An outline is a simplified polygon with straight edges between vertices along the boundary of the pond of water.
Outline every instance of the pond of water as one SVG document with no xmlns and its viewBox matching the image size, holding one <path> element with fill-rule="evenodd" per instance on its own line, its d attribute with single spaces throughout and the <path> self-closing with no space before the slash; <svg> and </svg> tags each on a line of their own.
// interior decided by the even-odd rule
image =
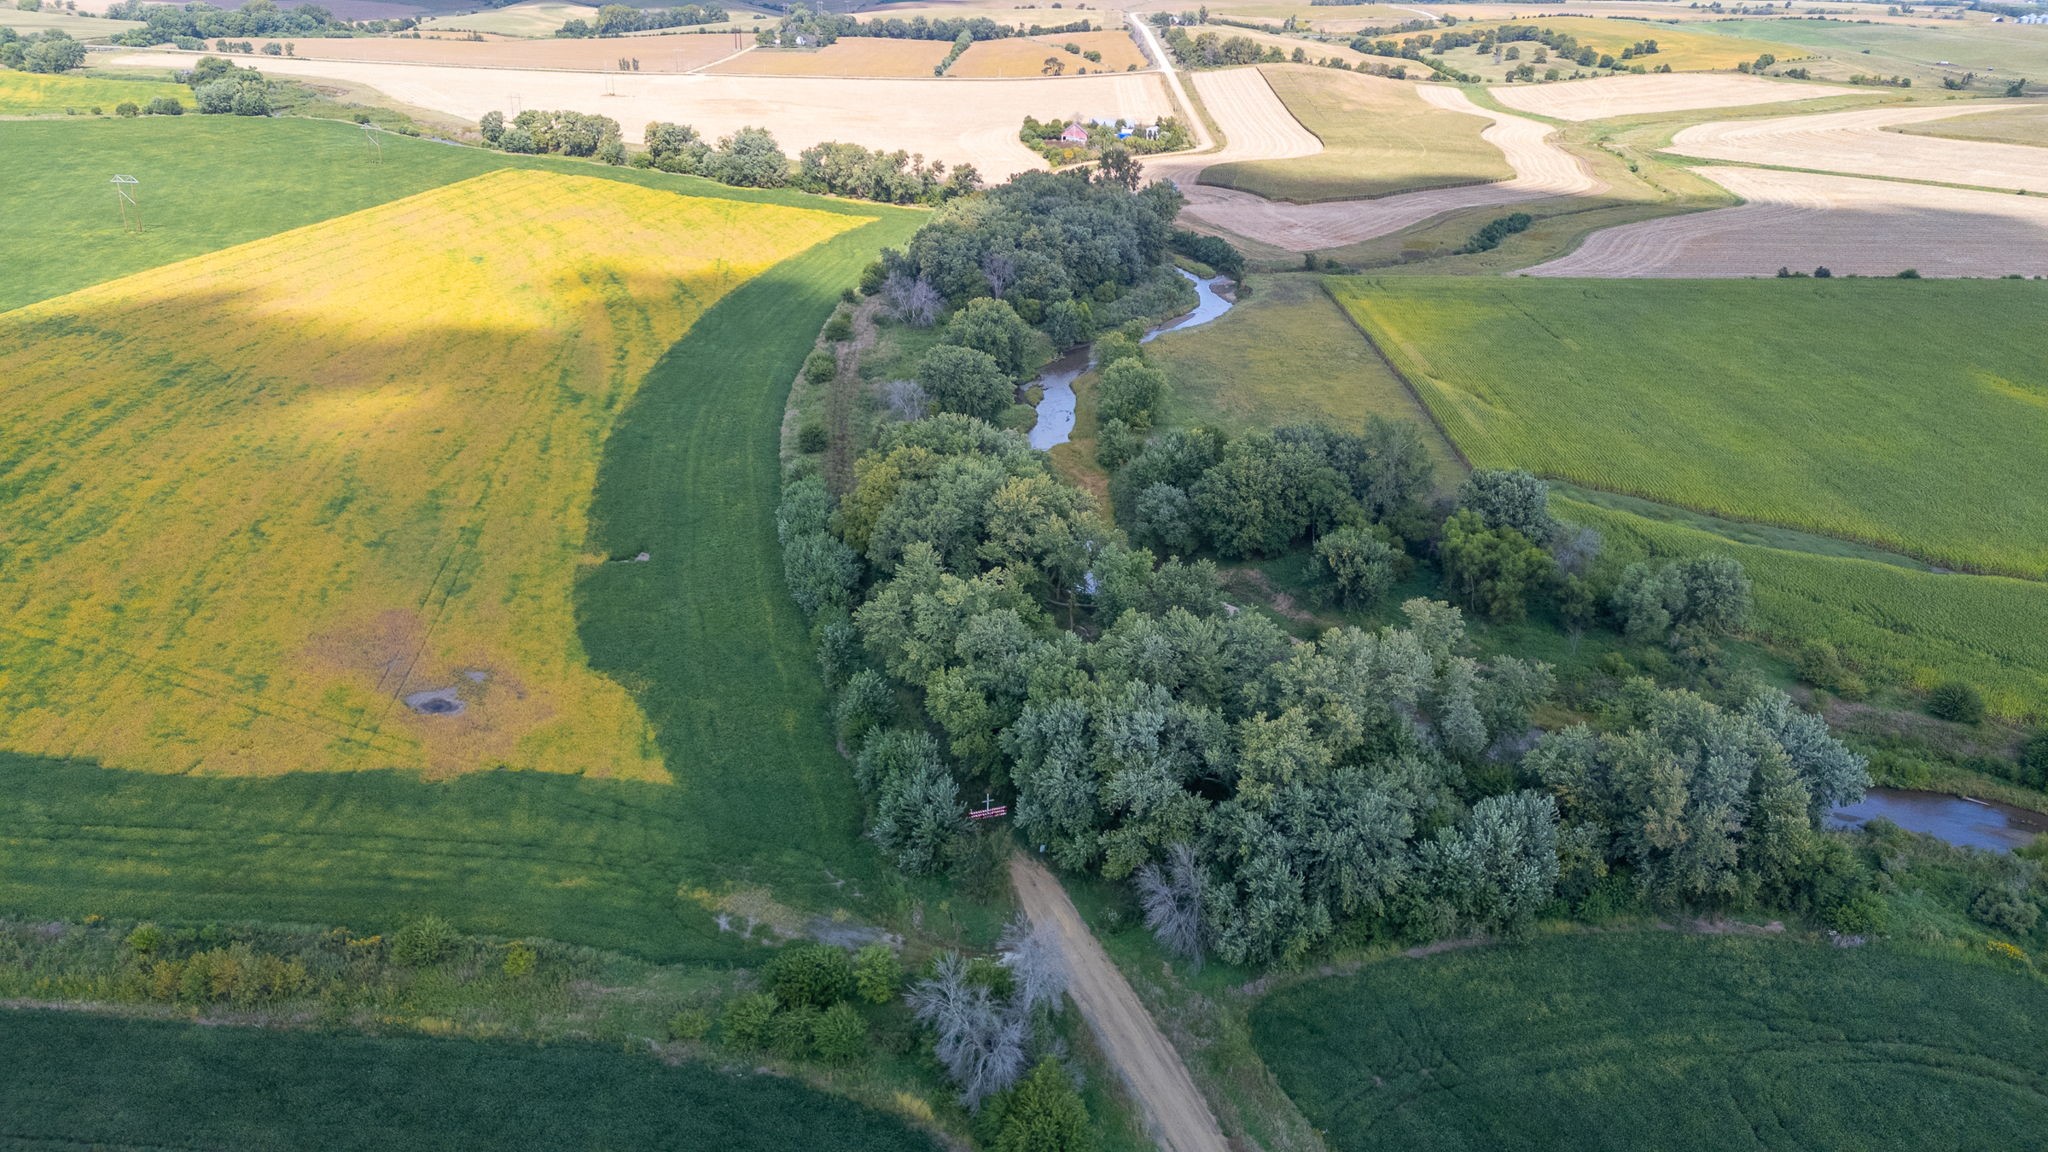
<svg viewBox="0 0 2048 1152">
<path fill-rule="evenodd" d="M 1879 816 L 1909 831 L 1931 835 L 1953 845 L 2007 852 L 2024 845 L 2048 827 L 2048 816 L 1996 803 L 1966 799 L 1944 794 L 1874 787 L 1856 804 L 1840 807 L 1830 812 L 1829 825 L 1836 828 L 1858 827 Z"/>
<path fill-rule="evenodd" d="M 1092 350 L 1084 345 L 1053 361 L 1032 384 L 1042 389 L 1042 398 L 1037 406 L 1037 420 L 1028 436 L 1033 449 L 1046 450 L 1068 441 L 1076 419 L 1076 399 L 1072 383 L 1090 367 Z M 1195 310 L 1148 331 L 1141 342 L 1149 342 L 1162 334 L 1206 324 L 1227 312 L 1234 305 L 1218 291 L 1230 282 L 1226 276 L 1205 280 L 1183 269 L 1178 271 L 1196 288 L 1199 302 Z"/>
</svg>

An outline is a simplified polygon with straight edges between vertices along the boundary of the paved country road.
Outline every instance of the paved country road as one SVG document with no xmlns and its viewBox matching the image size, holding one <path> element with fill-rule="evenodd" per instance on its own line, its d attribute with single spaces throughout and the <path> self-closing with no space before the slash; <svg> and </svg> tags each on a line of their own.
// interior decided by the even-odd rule
<svg viewBox="0 0 2048 1152">
<path fill-rule="evenodd" d="M 1213 1115 L 1179 1057 L 1086 926 L 1059 882 L 1043 865 L 1021 853 L 1011 857 L 1010 874 L 1021 905 L 1032 924 L 1055 928 L 1070 975 L 1069 990 L 1103 1052 L 1141 1107 L 1152 1138 L 1167 1152 L 1228 1152 L 1227 1143 Z"/>
</svg>

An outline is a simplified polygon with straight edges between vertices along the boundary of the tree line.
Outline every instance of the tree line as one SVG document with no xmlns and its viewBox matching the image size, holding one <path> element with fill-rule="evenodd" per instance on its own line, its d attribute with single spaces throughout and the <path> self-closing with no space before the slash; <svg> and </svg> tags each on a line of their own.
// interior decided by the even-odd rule
<svg viewBox="0 0 2048 1152">
<path fill-rule="evenodd" d="M 728 19 L 728 12 L 721 6 L 715 3 L 706 5 L 687 4 L 667 9 L 640 9 L 621 4 L 604 4 L 591 19 L 571 18 L 553 34 L 560 38 L 615 37 L 629 33 L 719 23 Z"/>
<path fill-rule="evenodd" d="M 982 16 L 955 18 L 914 17 L 907 20 L 895 17 L 861 20 L 855 15 L 813 9 L 795 4 L 773 28 L 763 29 L 756 35 L 761 45 L 797 46 L 799 36 L 807 47 L 826 47 L 842 36 L 854 36 L 918 40 L 957 41 L 964 36 L 970 42 L 1003 39 L 1021 35 L 1040 35 L 1091 31 L 1093 25 L 1087 18 L 1054 26 L 1031 25 L 1024 30 Z"/>
<path fill-rule="evenodd" d="M 142 0 L 116 0 L 106 11 L 107 18 L 141 21 L 145 27 L 125 31 L 111 40 L 117 45 L 140 46 L 173 43 L 182 48 L 197 49 L 207 40 L 276 37 L 343 37 L 384 33 L 414 28 L 418 21 L 413 18 L 353 22 L 337 18 L 330 10 L 314 3 L 283 9 L 271 0 L 253 0 L 240 8 L 224 9 L 203 3 L 179 5 L 146 3 Z"/>
</svg>

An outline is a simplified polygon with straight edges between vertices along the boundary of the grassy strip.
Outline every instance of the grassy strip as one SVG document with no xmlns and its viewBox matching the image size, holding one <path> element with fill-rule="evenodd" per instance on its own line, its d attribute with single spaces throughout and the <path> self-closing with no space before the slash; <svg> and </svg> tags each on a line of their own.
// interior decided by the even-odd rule
<svg viewBox="0 0 2048 1152">
<path fill-rule="evenodd" d="M 1293 203 L 1369 198 L 1406 192 L 1506 180 L 1515 175 L 1499 149 L 1479 138 L 1486 120 L 1426 104 L 1410 83 L 1307 65 L 1266 65 L 1260 69 L 1290 113 L 1324 143 L 1322 153 L 1290 159 L 1228 163 L 1205 169 L 1199 182 Z"/>
<path fill-rule="evenodd" d="M 2039 147 L 2048 147 L 2048 107 L 2036 105 L 2027 107 L 2005 107 L 1943 120 L 1898 126 L 1890 130 L 1904 134 Z"/>
<path fill-rule="evenodd" d="M 1478 465 L 1526 467 L 1538 473 L 1738 519 L 1760 521 L 1865 542 L 1953 567 L 2039 578 L 2048 568 L 2048 506 L 2009 476 L 2048 439 L 2048 407 L 2034 378 L 2048 341 L 2019 320 L 2040 303 L 2040 285 L 1998 281 L 1508 281 L 1392 278 L 1337 281 L 1332 290 L 1417 390 L 1466 456 Z"/>
<path fill-rule="evenodd" d="M 1388 959 L 1348 976 L 1286 988 L 1254 1010 L 1251 1029 L 1259 1052 L 1333 1146 L 1340 1150 L 1518 1148 L 1643 1149 L 2017 1147 L 2029 1144 L 2048 1117 L 2048 1061 L 2042 1057 L 2048 993 L 2018 962 L 1957 944 L 1942 949 L 1884 945 L 1845 950 L 1792 940 L 1647 932 L 1558 936 L 1521 946 L 1471 949 L 1420 960 Z"/>
<path fill-rule="evenodd" d="M 871 1152 L 931 1149 L 933 1141 L 896 1120 L 777 1077 L 734 1075 L 699 1064 L 667 1065 L 651 1057 L 577 1046 L 531 1047 L 458 1040 L 346 1036 L 167 1023 L 68 1013 L 10 1012 L 0 1024 L 0 1141 L 44 1145 L 219 1147 L 308 1150 L 331 1149 L 719 1148 L 722 1152 L 767 1152 L 822 1146 Z"/>
</svg>

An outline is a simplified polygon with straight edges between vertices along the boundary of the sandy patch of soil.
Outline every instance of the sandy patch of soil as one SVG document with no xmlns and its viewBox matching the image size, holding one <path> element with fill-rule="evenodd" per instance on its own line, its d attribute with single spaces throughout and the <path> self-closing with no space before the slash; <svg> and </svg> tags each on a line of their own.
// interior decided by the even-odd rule
<svg viewBox="0 0 2048 1152">
<path fill-rule="evenodd" d="M 1708 167 L 1694 170 L 1745 199 L 1741 206 L 1626 225 L 1595 233 L 1574 253 L 1527 270 L 1528 275 L 1561 277 L 1715 277 L 1772 276 L 1781 265 L 1807 272 L 1824 265 L 1837 274 L 1892 275 L 1911 267 L 1928 276 L 1987 276 L 2048 274 L 2048 199 L 1840 176 L 1733 167 Z"/>
<path fill-rule="evenodd" d="M 1555 129 L 1540 122 L 1479 107 L 1458 89 L 1424 84 L 1416 89 L 1424 100 L 1440 108 L 1474 115 L 1493 121 L 1481 137 L 1500 149 L 1517 175 L 1509 181 L 1396 195 L 1368 200 L 1295 205 L 1272 202 L 1245 193 L 1181 183 L 1190 200 L 1185 214 L 1212 228 L 1289 251 L 1303 252 L 1340 247 L 1396 232 L 1443 213 L 1467 208 L 1597 192 L 1603 187 L 1582 161 L 1549 140 Z M 1227 135 L 1232 131 L 1228 122 L 1218 118 Z"/>
<path fill-rule="evenodd" d="M 1585 121 L 1632 115 L 1710 108 L 1735 107 L 1858 94 L 1855 88 L 1776 81 L 1747 75 L 1673 73 L 1606 77 L 1535 85 L 1503 85 L 1488 90 L 1503 105 L 1523 112 L 1569 121 Z"/>
<path fill-rule="evenodd" d="M 849 141 L 884 150 L 907 150 L 954 165 L 971 162 L 990 181 L 1046 165 L 1016 138 L 1025 115 L 1049 118 L 1085 109 L 1089 115 L 1147 122 L 1174 112 L 1157 73 L 1028 80 L 984 81 L 591 73 L 275 58 L 263 57 L 261 69 L 275 75 L 327 77 L 367 85 L 400 102 L 474 122 L 491 110 L 568 109 L 617 119 L 628 142 L 638 144 L 648 121 L 687 123 L 713 139 L 749 125 L 767 127 L 789 154 L 823 141 Z M 196 55 L 154 50 L 120 54 L 108 63 L 160 67 Z"/>
<path fill-rule="evenodd" d="M 1668 151 L 1704 159 L 2048 193 L 2048 150 L 2017 145 L 1911 135 L 1883 130 L 1891 126 L 1926 122 L 1994 108 L 2026 106 L 2018 102 L 1971 100 L 1948 105 L 1891 106 L 1764 120 L 1718 122 L 1687 127 L 1676 134 Z"/>
</svg>

